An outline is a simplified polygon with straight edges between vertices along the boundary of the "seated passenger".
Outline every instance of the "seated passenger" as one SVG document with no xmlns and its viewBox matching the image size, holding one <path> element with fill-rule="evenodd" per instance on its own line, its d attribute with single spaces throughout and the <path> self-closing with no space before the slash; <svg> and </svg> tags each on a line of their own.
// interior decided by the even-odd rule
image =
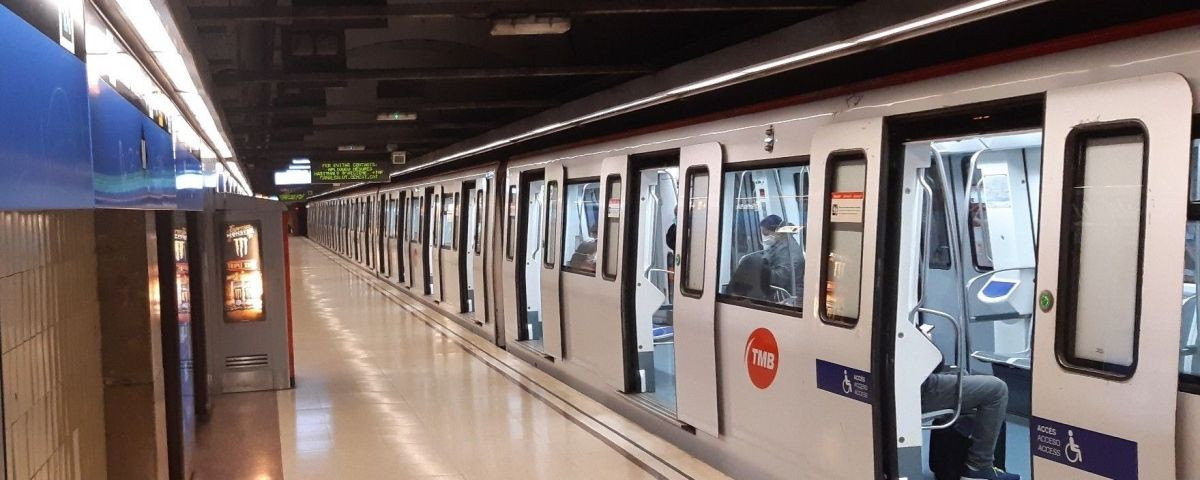
<svg viewBox="0 0 1200 480">
<path fill-rule="evenodd" d="M 751 299 L 772 301 L 771 295 L 769 291 L 769 272 L 765 265 L 764 257 L 754 254 L 748 254 L 740 259 L 732 274 L 725 293 Z"/>
<path fill-rule="evenodd" d="M 994 456 L 999 435 L 1004 422 L 1007 409 L 1008 395 L 1007 385 L 1001 380 L 991 375 L 963 375 L 962 380 L 962 414 L 974 416 L 968 436 L 972 439 L 960 480 L 1020 480 L 1020 476 L 1002 471 L 994 466 Z M 954 408 L 958 389 L 955 373 L 933 373 L 921 385 L 922 401 L 922 410 L 926 412 Z"/>
<path fill-rule="evenodd" d="M 595 261 L 597 250 L 597 226 L 593 225 L 588 228 L 588 236 L 578 245 L 568 261 L 567 267 L 586 270 L 594 272 L 596 263 Z"/>
<path fill-rule="evenodd" d="M 781 217 L 772 214 L 763 219 L 759 224 L 764 247 L 763 257 L 770 272 L 770 285 L 784 289 L 794 296 L 799 296 L 802 292 L 803 285 L 804 263 L 803 249 L 789 231 L 780 231 L 782 227 L 795 227 L 790 224 L 785 224 Z"/>
</svg>

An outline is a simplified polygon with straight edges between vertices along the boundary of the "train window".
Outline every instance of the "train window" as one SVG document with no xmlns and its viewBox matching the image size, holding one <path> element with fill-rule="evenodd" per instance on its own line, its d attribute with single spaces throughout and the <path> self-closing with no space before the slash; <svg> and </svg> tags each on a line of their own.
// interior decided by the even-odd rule
<svg viewBox="0 0 1200 480">
<path fill-rule="evenodd" d="M 483 189 L 478 189 L 475 194 L 476 198 L 474 212 L 474 220 L 475 224 L 473 244 L 474 244 L 474 253 L 481 256 L 485 225 L 485 213 L 486 197 Z"/>
<path fill-rule="evenodd" d="M 817 305 L 821 309 L 820 316 L 823 322 L 849 327 L 857 325 L 860 312 L 860 299 L 866 177 L 867 166 L 865 155 L 862 151 L 834 152 L 828 159 L 825 182 L 827 195 L 823 220 L 824 230 L 824 240 L 819 288 L 820 300 Z"/>
<path fill-rule="evenodd" d="M 1140 312 L 1141 269 L 1145 196 L 1145 133 L 1140 125 L 1128 125 L 1074 130 L 1068 137 L 1068 159 L 1064 175 L 1062 237 L 1060 255 L 1058 329 L 1056 346 L 1060 362 L 1108 377 L 1129 378 L 1136 368 L 1138 327 Z"/>
<path fill-rule="evenodd" d="M 517 222 L 516 223 L 518 207 L 517 186 L 513 185 L 509 187 L 507 203 L 507 235 L 505 240 L 506 244 L 506 256 L 509 261 L 513 260 L 515 255 L 515 242 Z"/>
<path fill-rule="evenodd" d="M 408 229 L 409 233 L 408 237 L 411 242 L 419 242 L 421 239 L 421 229 L 422 205 L 423 199 L 419 195 L 415 195 L 410 198 L 409 205 L 410 210 L 408 215 L 409 225 Z"/>
<path fill-rule="evenodd" d="M 443 195 L 442 203 L 443 207 L 442 212 L 442 220 L 440 232 L 441 234 L 441 247 L 453 249 L 454 245 L 455 212 L 454 207 L 457 198 L 457 194 L 451 195 Z"/>
<path fill-rule="evenodd" d="M 559 222 L 558 217 L 558 181 L 548 181 L 546 189 L 546 221 L 545 236 L 542 243 L 543 249 L 543 261 L 546 267 L 553 268 L 555 263 L 555 259 L 553 251 L 556 244 L 557 230 Z"/>
<path fill-rule="evenodd" d="M 596 270 L 597 236 L 599 221 L 599 196 L 600 185 L 598 181 L 566 184 L 565 222 L 563 238 L 563 270 L 570 272 L 594 276 Z"/>
<path fill-rule="evenodd" d="M 1189 191 L 1188 221 L 1185 233 L 1185 248 L 1182 297 L 1180 361 L 1179 365 L 1181 390 L 1200 395 L 1200 318 L 1197 307 L 1197 285 L 1200 278 L 1200 187 L 1197 183 L 1197 171 L 1200 164 L 1200 118 L 1193 120 L 1193 143 L 1191 151 L 1191 183 Z"/>
<path fill-rule="evenodd" d="M 687 195 L 687 213 L 684 218 L 681 257 L 681 263 L 683 275 L 681 289 L 684 294 L 691 296 L 700 296 L 703 292 L 707 238 L 709 175 L 707 168 L 690 168 L 685 175 L 685 191 Z"/>
<path fill-rule="evenodd" d="M 718 299 L 724 302 L 756 306 L 781 307 L 798 313 L 802 305 L 808 196 L 808 165 L 785 166 L 725 172 L 721 208 L 722 228 L 718 266 Z"/>
<path fill-rule="evenodd" d="M 602 261 L 604 278 L 608 280 L 616 280 L 620 258 L 620 223 L 622 208 L 622 181 L 620 175 L 612 175 L 607 178 L 605 204 L 605 248 Z"/>
</svg>

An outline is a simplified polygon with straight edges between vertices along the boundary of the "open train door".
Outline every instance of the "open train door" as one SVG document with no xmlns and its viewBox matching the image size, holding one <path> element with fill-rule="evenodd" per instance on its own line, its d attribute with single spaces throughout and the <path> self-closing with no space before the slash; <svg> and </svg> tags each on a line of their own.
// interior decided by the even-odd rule
<svg viewBox="0 0 1200 480">
<path fill-rule="evenodd" d="M 427 249 L 429 274 L 428 272 L 430 294 L 435 302 L 442 302 L 443 294 L 441 274 L 441 233 L 444 211 L 443 205 L 445 193 L 441 186 L 434 188 L 431 202 L 427 209 L 428 215 L 428 237 Z"/>
<path fill-rule="evenodd" d="M 474 237 L 468 240 L 469 247 L 472 251 L 472 264 L 465 267 L 474 271 L 473 277 L 474 281 L 472 298 L 476 323 L 481 326 L 485 325 L 489 320 L 488 284 L 490 284 L 488 274 L 490 269 L 487 268 L 489 257 L 488 249 L 483 247 L 487 245 L 488 207 L 490 178 L 477 179 L 473 193 L 474 203 L 464 198 L 463 203 L 474 206 L 474 214 L 467 217 L 474 220 Z"/>
<path fill-rule="evenodd" d="M 1031 441 L 1035 477 L 1046 479 L 1094 478 L 1133 479 L 1176 479 L 1176 409 L 1190 132 L 1191 92 L 1184 78 L 1174 73 L 1128 79 L 1047 92 L 1043 176 L 1033 361 Z"/>
<path fill-rule="evenodd" d="M 546 196 L 542 234 L 544 235 L 544 248 L 541 255 L 541 299 L 544 354 L 557 358 L 563 358 L 563 345 L 560 294 L 560 273 L 557 262 L 561 249 L 561 230 L 563 226 L 563 218 L 564 172 L 561 164 L 555 163 L 546 167 L 544 174 Z"/>
<path fill-rule="evenodd" d="M 811 436 L 821 439 L 822 447 L 808 460 L 813 478 L 877 478 L 874 413 L 880 401 L 876 379 L 883 373 L 872 371 L 872 338 L 875 295 L 877 231 L 880 209 L 880 166 L 883 141 L 883 119 L 877 118 L 829 124 L 815 132 L 811 152 L 811 174 L 808 236 L 806 246 L 808 262 L 806 266 L 804 295 L 805 317 L 813 320 L 800 323 L 803 338 L 810 339 L 805 352 L 812 352 L 813 358 L 797 358 L 796 367 L 814 388 L 824 391 L 811 396 L 812 403 L 798 406 L 799 411 L 821 412 L 811 423 Z M 788 368 L 788 359 L 779 359 L 780 368 Z"/>
<path fill-rule="evenodd" d="M 716 350 L 715 298 L 717 293 L 717 269 L 706 269 L 708 258 L 716 256 L 719 246 L 720 209 L 710 201 L 720 198 L 723 151 L 721 144 L 715 142 L 683 147 L 680 152 L 680 170 L 682 174 L 681 201 L 678 205 L 677 217 L 681 223 L 681 235 L 676 237 L 678 256 L 679 281 L 675 282 L 674 319 L 677 408 L 678 418 L 711 435 L 717 436 L 719 432 Z"/>
</svg>

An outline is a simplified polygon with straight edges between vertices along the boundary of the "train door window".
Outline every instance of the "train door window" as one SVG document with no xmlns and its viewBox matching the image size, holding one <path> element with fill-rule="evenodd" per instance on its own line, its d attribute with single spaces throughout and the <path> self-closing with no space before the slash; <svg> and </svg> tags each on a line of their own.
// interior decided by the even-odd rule
<svg viewBox="0 0 1200 480">
<path fill-rule="evenodd" d="M 1146 150 L 1145 133 L 1141 126 L 1131 125 L 1101 130 L 1077 130 L 1068 137 L 1069 158 L 1064 180 L 1062 261 L 1064 266 L 1060 272 L 1059 332 L 1057 349 L 1064 364 L 1107 376 L 1125 378 L 1131 376 L 1136 367 L 1137 349 L 1137 331 L 1140 314 L 1141 262 L 1144 230 Z"/>
<path fill-rule="evenodd" d="M 828 195 L 824 221 L 825 233 L 820 281 L 820 297 L 821 318 L 824 322 L 849 327 L 855 326 L 859 318 L 865 195 L 867 165 L 864 152 L 859 151 L 832 154 L 827 165 L 826 191 Z"/>
<path fill-rule="evenodd" d="M 604 279 L 615 280 L 617 275 L 620 262 L 620 221 L 622 213 L 622 181 L 620 176 L 612 175 L 607 178 L 605 205 L 605 250 L 602 258 Z"/>
<path fill-rule="evenodd" d="M 507 202 L 507 221 L 506 254 L 507 260 L 513 260 L 515 256 L 515 241 L 517 230 L 517 213 L 518 209 L 517 186 L 514 185 L 509 187 Z"/>
<path fill-rule="evenodd" d="M 706 168 L 690 168 L 685 177 L 685 190 L 687 194 L 687 213 L 684 218 L 681 256 L 681 266 L 682 276 L 681 290 L 685 295 L 700 296 L 703 292 L 703 288 L 706 257 L 708 206 L 709 174 Z"/>
<path fill-rule="evenodd" d="M 477 189 L 475 192 L 475 201 L 472 207 L 472 213 L 474 226 L 473 241 L 473 247 L 475 255 L 482 255 L 484 236 L 486 226 L 485 222 L 486 216 L 485 210 L 486 206 L 486 199 L 484 189 Z"/>
<path fill-rule="evenodd" d="M 549 181 L 546 185 L 545 203 L 546 207 L 546 223 L 545 234 L 543 240 L 543 260 L 546 267 L 553 268 L 555 264 L 555 260 L 554 251 L 557 243 L 559 218 L 558 215 L 559 210 L 558 199 L 559 194 L 557 181 Z"/>
<path fill-rule="evenodd" d="M 563 271 L 594 276 L 596 269 L 596 260 L 598 239 L 600 183 L 597 181 L 574 182 L 566 184 L 566 196 L 565 223 L 563 234 Z"/>
<path fill-rule="evenodd" d="M 633 391 L 646 394 L 644 398 L 672 412 L 676 409 L 675 354 L 673 319 L 673 302 L 675 276 L 676 220 L 678 193 L 678 152 L 673 153 L 670 164 L 640 169 L 636 176 L 638 197 L 637 211 L 629 231 L 630 240 L 636 246 L 626 254 L 635 255 L 629 264 L 634 268 L 625 279 L 629 304 L 634 305 L 631 318 L 626 317 L 627 331 L 635 332 L 630 338 L 634 343 L 625 347 L 634 349 L 634 354 L 627 357 L 636 359 L 632 376 L 638 383 L 630 386 Z"/>
<path fill-rule="evenodd" d="M 476 222 L 477 214 L 476 210 L 478 200 L 476 195 L 478 191 L 472 182 L 466 182 L 461 186 L 468 203 L 463 208 L 466 227 L 462 237 L 465 241 L 460 240 L 460 272 L 465 274 L 459 277 L 463 279 L 465 294 L 463 298 L 463 307 L 466 313 L 474 313 L 475 272 L 474 265 L 475 256 L 479 254 L 476 247 L 478 241 L 476 237 L 477 227 Z"/>
<path fill-rule="evenodd" d="M 444 194 L 442 201 L 443 202 L 441 216 L 441 230 L 440 234 L 441 238 L 440 244 L 442 248 L 453 249 L 454 245 L 455 221 L 455 212 L 454 208 L 458 194 L 452 195 Z"/>
<path fill-rule="evenodd" d="M 1197 307 L 1197 286 L 1200 275 L 1200 186 L 1197 178 L 1200 162 L 1200 117 L 1193 119 L 1193 142 L 1191 150 L 1192 173 L 1189 195 L 1188 220 L 1185 236 L 1185 261 L 1183 275 L 1181 338 L 1179 370 L 1181 390 L 1200 395 L 1200 336 L 1200 318 Z"/>
<path fill-rule="evenodd" d="M 522 212 L 524 229 L 522 234 L 523 254 L 518 270 L 519 274 L 523 274 L 523 284 L 519 284 L 523 293 L 522 303 L 524 307 L 524 316 L 521 320 L 519 340 L 526 341 L 540 350 L 542 346 L 543 337 L 541 311 L 541 275 L 542 269 L 539 264 L 543 247 L 541 236 L 546 194 L 544 189 L 545 183 L 541 178 L 524 180 L 521 191 L 524 207 Z"/>
<path fill-rule="evenodd" d="M 722 224 L 721 245 L 718 263 L 718 301 L 753 307 L 781 307 L 795 314 L 800 312 L 803 296 L 804 280 L 809 168 L 806 164 L 782 166 L 725 172 L 721 210 Z"/>
<path fill-rule="evenodd" d="M 422 198 L 418 196 L 412 196 L 409 200 L 409 208 L 407 222 L 407 237 L 410 242 L 420 242 L 421 208 Z"/>
</svg>

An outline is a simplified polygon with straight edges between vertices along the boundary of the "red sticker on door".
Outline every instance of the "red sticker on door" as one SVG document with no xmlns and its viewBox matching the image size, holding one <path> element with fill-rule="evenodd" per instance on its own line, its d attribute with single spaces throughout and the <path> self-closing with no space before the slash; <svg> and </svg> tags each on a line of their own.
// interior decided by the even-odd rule
<svg viewBox="0 0 1200 480">
<path fill-rule="evenodd" d="M 747 341 L 745 349 L 745 359 L 750 380 L 759 389 L 769 388 L 776 376 L 779 365 L 779 352 L 777 342 L 771 331 L 765 328 L 758 328 L 751 333 Z"/>
</svg>

